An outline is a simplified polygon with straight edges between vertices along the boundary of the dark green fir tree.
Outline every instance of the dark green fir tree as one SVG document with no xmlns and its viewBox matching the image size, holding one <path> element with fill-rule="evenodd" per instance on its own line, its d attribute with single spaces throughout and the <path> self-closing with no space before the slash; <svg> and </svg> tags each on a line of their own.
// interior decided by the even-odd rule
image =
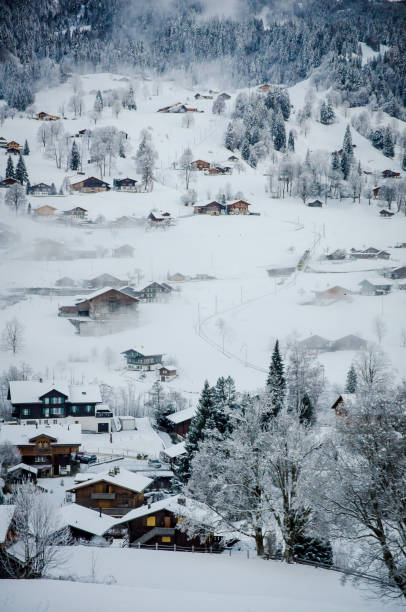
<svg viewBox="0 0 406 612">
<path fill-rule="evenodd" d="M 24 156 L 28 156 L 30 154 L 30 150 L 27 139 L 26 141 L 25 139 L 23 150 L 23 154 Z"/>
<path fill-rule="evenodd" d="M 15 172 L 15 178 L 19 183 L 23 185 L 24 184 L 28 181 L 28 172 L 27 172 L 23 156 L 21 154 L 19 157 Z"/>
<path fill-rule="evenodd" d="M 357 374 L 354 365 L 352 364 L 347 374 L 345 392 L 348 393 L 355 393 L 357 389 Z"/>
<path fill-rule="evenodd" d="M 15 178 L 15 171 L 13 161 L 10 155 L 8 157 L 6 168 L 6 174 L 5 172 L 6 178 Z"/>
<path fill-rule="evenodd" d="M 70 169 L 76 171 L 79 169 L 80 165 L 80 154 L 77 146 L 75 141 L 73 141 L 70 159 Z"/>
<path fill-rule="evenodd" d="M 269 422 L 270 418 L 277 416 L 284 404 L 286 392 L 286 381 L 284 371 L 284 365 L 282 357 L 280 353 L 279 345 L 279 341 L 276 340 L 273 351 L 267 379 L 266 382 L 266 388 L 269 398 L 269 408 L 265 416 L 265 422 Z"/>
<path fill-rule="evenodd" d="M 299 415 L 299 420 L 301 424 L 308 426 L 312 426 L 315 420 L 314 409 L 313 405 L 309 396 L 306 392 L 302 399 Z"/>
</svg>

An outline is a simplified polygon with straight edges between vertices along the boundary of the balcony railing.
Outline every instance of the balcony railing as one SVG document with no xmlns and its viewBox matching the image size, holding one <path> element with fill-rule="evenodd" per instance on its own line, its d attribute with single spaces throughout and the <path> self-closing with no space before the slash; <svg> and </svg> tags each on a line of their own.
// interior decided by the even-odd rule
<svg viewBox="0 0 406 612">
<path fill-rule="evenodd" d="M 98 500 L 114 500 L 115 498 L 115 493 L 92 493 L 91 495 L 91 499 Z"/>
</svg>

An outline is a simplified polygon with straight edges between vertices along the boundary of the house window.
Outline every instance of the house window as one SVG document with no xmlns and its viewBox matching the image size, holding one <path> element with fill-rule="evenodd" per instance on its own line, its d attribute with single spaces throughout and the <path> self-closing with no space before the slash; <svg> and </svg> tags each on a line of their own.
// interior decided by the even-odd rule
<svg viewBox="0 0 406 612">
<path fill-rule="evenodd" d="M 147 516 L 147 521 L 146 523 L 148 527 L 155 527 L 156 525 L 156 517 L 154 516 L 149 516 L 148 518 Z"/>
<path fill-rule="evenodd" d="M 52 409 L 52 414 L 55 415 L 63 415 L 63 408 L 61 407 L 55 407 L 53 408 Z"/>
<path fill-rule="evenodd" d="M 22 409 L 22 415 L 25 416 L 29 416 L 30 414 L 30 410 L 29 408 L 26 408 Z"/>
<path fill-rule="evenodd" d="M 43 398 L 43 403 L 45 404 L 49 404 L 50 402 L 50 398 L 46 397 L 47 398 Z"/>
<path fill-rule="evenodd" d="M 43 416 L 45 417 L 49 417 L 50 412 L 49 408 L 43 408 Z"/>
<path fill-rule="evenodd" d="M 90 405 L 86 405 L 85 408 L 85 412 L 89 414 L 90 412 L 91 414 L 92 406 Z"/>
<path fill-rule="evenodd" d="M 47 457 L 43 456 L 36 456 L 35 458 L 35 462 L 38 463 L 46 463 L 47 461 Z"/>
<path fill-rule="evenodd" d="M 71 410 L 72 414 L 77 414 L 79 411 L 79 407 L 77 406 L 71 406 Z"/>
<path fill-rule="evenodd" d="M 170 543 L 171 541 L 171 537 L 169 536 L 162 536 L 162 543 Z"/>
</svg>

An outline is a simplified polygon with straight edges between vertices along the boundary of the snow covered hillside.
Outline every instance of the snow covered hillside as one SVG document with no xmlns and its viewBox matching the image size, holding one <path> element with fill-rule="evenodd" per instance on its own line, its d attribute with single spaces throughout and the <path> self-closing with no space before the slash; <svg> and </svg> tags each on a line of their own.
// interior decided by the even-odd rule
<svg viewBox="0 0 406 612">
<path fill-rule="evenodd" d="M 292 336 L 302 339 L 315 333 L 333 340 L 351 334 L 376 343 L 374 319 L 383 317 L 387 328 L 380 345 L 393 361 L 394 375 L 399 378 L 406 351 L 400 340 L 406 292 L 396 289 L 383 297 L 359 295 L 359 282 L 365 279 L 382 283 L 381 268 L 406 265 L 406 250 L 394 246 L 406 242 L 406 217 L 399 213 L 390 219 L 381 219 L 376 201 L 329 200 L 323 208 L 309 208 L 298 198 L 273 199 L 268 192 L 268 160 L 253 168 L 244 162 L 229 176 L 212 176 L 193 171 L 191 187 L 197 191 L 199 205 L 218 199 L 219 191 L 229 190 L 234 198 L 247 200 L 258 215 L 217 217 L 193 215 L 193 209 L 180 203 L 186 180 L 176 165 L 187 146 L 192 149 L 193 158 L 225 165 L 231 153 L 224 146 L 224 135 L 238 91 L 230 91 L 224 115 L 212 115 L 212 100 L 193 98 L 202 88 L 191 89 L 168 79 L 135 82 L 137 111 L 122 110 L 117 117 L 106 107 L 95 127 L 112 125 L 126 132 L 129 151 L 103 179 L 111 184 L 114 178 L 136 177 L 134 156 L 142 129 L 148 129 L 159 156 L 153 192 L 145 193 L 112 192 L 29 198 L 33 210 L 48 203 L 57 209 L 56 215 L 78 205 L 86 209 L 90 220 L 105 218 L 99 223 L 82 225 L 61 223 L 57 219 L 15 214 L 1 203 L 1 218 L 13 236 L 2 252 L 0 263 L 1 291 L 0 329 L 15 316 L 24 326 L 24 347 L 15 355 L 0 351 L 0 368 L 26 361 L 39 374 L 60 379 L 105 383 L 118 388 L 134 381 L 141 400 L 156 378 L 151 372 L 142 381 L 136 373 L 125 370 L 119 353 L 131 348 L 147 353 L 164 353 L 166 363 L 175 363 L 179 376 L 167 384 L 181 391 L 194 403 L 206 377 L 212 384 L 219 375 L 233 375 L 240 389 L 254 389 L 263 385 L 271 349 L 277 337 L 284 345 Z M 71 303 L 75 296 L 23 294 L 19 289 L 55 287 L 55 281 L 64 276 L 80 281 L 108 272 L 140 288 L 152 281 L 163 281 L 176 272 L 193 277 L 206 274 L 216 278 L 172 283 L 176 290 L 166 302 L 139 304 L 137 317 L 128 329 L 100 336 L 79 336 L 66 318 L 58 317 L 58 306 Z M 31 153 L 25 159 L 31 184 L 54 182 L 58 191 L 67 174 L 71 183 L 98 174 L 84 149 L 83 177 L 56 167 L 54 161 L 45 157 L 36 135 L 41 122 L 17 116 L 4 122 L 0 135 L 8 141 L 29 142 Z M 338 111 L 334 125 L 324 125 L 310 118 L 306 133 L 298 133 L 295 152 L 304 158 L 308 149 L 326 157 L 341 147 L 346 126 L 355 108 L 346 117 Z M 76 118 L 66 109 L 63 127 L 70 135 L 94 126 L 87 113 L 93 106 L 96 91 L 129 86 L 127 77 L 111 74 L 89 74 L 82 77 L 84 113 Z M 386 159 L 366 138 L 351 130 L 357 158 L 370 174 L 389 168 L 400 172 L 400 161 Z M 355 351 L 320 353 L 327 380 L 341 386 Z M 34 103 L 37 110 L 57 115 L 72 93 L 71 81 L 38 94 Z M 326 262 L 322 256 L 337 249 L 363 249 L 372 246 L 390 253 L 390 261 L 377 260 Z M 95 250 L 93 258 L 59 259 L 37 258 L 36 244 L 49 238 L 74 251 Z M 269 278 L 266 270 L 271 267 L 295 267 L 306 249 L 311 251 L 307 271 L 297 271 L 285 280 Z M 159 108 L 178 102 L 197 108 L 192 125 L 185 127 L 182 114 L 156 113 Z M 348 290 L 347 299 L 328 304 L 315 303 L 314 295 L 338 284 Z M 175 224 L 165 229 L 149 228 L 145 220 L 151 210 L 170 212 Z M 303 81 L 289 90 L 294 111 L 303 105 L 309 83 Z M 134 257 L 111 258 L 112 249 L 128 244 L 135 248 Z M 135 217 L 139 225 L 120 227 L 111 222 L 123 216 Z M 299 131 L 293 113 L 286 127 Z M 0 163 L 0 174 L 4 176 L 6 155 Z"/>
<path fill-rule="evenodd" d="M 236 553 L 232 556 L 176 553 L 170 552 L 121 549 L 98 549 L 86 547 L 75 547 L 67 550 L 68 559 L 64 567 L 53 570 L 53 576 L 64 575 L 62 580 L 3 581 L 0 593 L 0 607 L 9 612 L 18 612 L 24 608 L 28 599 L 33 609 L 69 611 L 73 608 L 81 612 L 106 612 L 113 609 L 117 612 L 123 612 L 136 607 L 145 612 L 153 612 L 161 608 L 171 612 L 205 611 L 266 612 L 382 612 L 383 603 L 369 600 L 361 590 L 357 590 L 349 583 L 341 585 L 339 574 L 302 566 L 289 566 L 276 562 L 259 559 L 247 559 L 245 553 Z M 401 609 L 401 605 L 396 603 L 387 608 L 395 612 Z M 79 581 L 73 583 L 67 576 Z"/>
</svg>

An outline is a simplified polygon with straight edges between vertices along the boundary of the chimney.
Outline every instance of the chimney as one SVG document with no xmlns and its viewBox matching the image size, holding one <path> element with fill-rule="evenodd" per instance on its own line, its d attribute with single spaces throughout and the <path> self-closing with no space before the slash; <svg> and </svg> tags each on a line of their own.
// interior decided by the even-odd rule
<svg viewBox="0 0 406 612">
<path fill-rule="evenodd" d="M 147 506 L 149 510 L 151 508 L 151 504 L 152 503 L 148 502 L 148 506 Z"/>
<path fill-rule="evenodd" d="M 101 507 L 99 507 L 99 517 L 102 517 L 102 514 Z"/>
</svg>

